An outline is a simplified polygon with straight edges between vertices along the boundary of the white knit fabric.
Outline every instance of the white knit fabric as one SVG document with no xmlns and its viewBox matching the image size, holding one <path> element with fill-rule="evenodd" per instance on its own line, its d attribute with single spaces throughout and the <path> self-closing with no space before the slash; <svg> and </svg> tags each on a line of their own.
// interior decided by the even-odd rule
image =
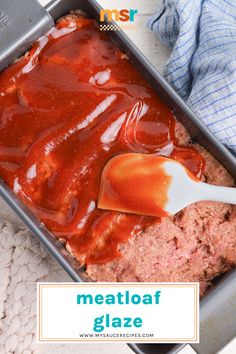
<svg viewBox="0 0 236 354">
<path fill-rule="evenodd" d="M 34 237 L 4 203 L 0 199 L 0 354 L 46 354 L 93 353 L 100 354 L 104 353 L 117 354 L 117 349 L 120 354 L 131 354 L 131 350 L 124 344 L 113 345 L 109 344 L 38 344 L 36 341 L 36 287 L 37 281 L 72 281 L 64 271 L 44 249 Z"/>
<path fill-rule="evenodd" d="M 0 353 L 3 354 L 13 353 L 18 354 L 39 353 L 43 353 L 40 348 L 36 351 L 37 348 L 35 335 L 36 329 L 36 281 L 59 281 L 64 280 L 68 282 L 69 278 L 63 271 L 40 245 L 36 239 L 23 226 L 15 226 L 11 223 L 0 223 L 0 250 L 1 248 L 0 262 Z"/>
</svg>

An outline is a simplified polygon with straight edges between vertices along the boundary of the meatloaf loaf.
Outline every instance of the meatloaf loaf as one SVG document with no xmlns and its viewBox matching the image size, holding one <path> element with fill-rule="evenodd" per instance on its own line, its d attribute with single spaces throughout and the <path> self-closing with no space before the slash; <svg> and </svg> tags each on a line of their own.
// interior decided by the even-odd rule
<svg viewBox="0 0 236 354">
<path fill-rule="evenodd" d="M 73 13 L 59 20 L 56 26 L 38 40 L 27 54 L 0 74 L 0 176 L 38 217 L 41 221 L 65 246 L 86 270 L 91 279 L 99 281 L 200 281 L 202 295 L 215 277 L 236 265 L 236 208 L 227 204 L 212 202 L 202 202 L 191 205 L 173 217 L 159 218 L 98 210 L 97 203 L 101 174 L 106 163 L 115 155 L 126 152 L 135 152 L 168 156 L 180 162 L 199 178 L 209 183 L 233 187 L 234 180 L 219 163 L 199 145 L 193 142 L 183 126 L 177 121 L 173 113 L 160 99 L 149 84 L 135 68 L 125 53 L 120 50 L 99 27 L 94 20 Z"/>
</svg>

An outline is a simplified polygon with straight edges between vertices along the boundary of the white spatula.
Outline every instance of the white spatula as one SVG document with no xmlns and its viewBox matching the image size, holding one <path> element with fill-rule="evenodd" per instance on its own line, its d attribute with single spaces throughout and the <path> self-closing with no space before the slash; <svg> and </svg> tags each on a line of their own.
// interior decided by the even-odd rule
<svg viewBox="0 0 236 354">
<path fill-rule="evenodd" d="M 109 161 L 105 167 L 102 175 L 98 207 L 102 209 L 114 210 L 131 213 L 155 216 L 166 216 L 175 214 L 190 204 L 200 201 L 215 201 L 233 204 L 236 204 L 236 188 L 224 187 L 207 184 L 202 182 L 197 178 L 181 164 L 174 160 L 165 157 L 153 155 L 133 153 L 127 153 L 115 157 Z"/>
</svg>

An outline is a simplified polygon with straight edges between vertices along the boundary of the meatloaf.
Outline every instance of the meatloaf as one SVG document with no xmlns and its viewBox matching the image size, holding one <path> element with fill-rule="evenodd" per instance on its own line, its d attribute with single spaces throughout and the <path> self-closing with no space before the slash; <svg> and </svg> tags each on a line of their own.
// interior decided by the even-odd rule
<svg viewBox="0 0 236 354">
<path fill-rule="evenodd" d="M 192 281 L 200 282 L 200 292 L 202 296 L 215 277 L 229 270 L 236 265 L 236 206 L 215 202 L 197 202 L 172 217 L 163 218 L 160 223 L 149 227 L 140 234 L 129 239 L 127 243 L 118 245 L 122 256 L 106 264 L 89 264 L 86 270 L 90 277 L 95 280 L 117 282 L 115 281 L 168 282 L 187 282 Z M 233 179 L 219 163 L 207 152 L 199 146 L 195 145 L 201 152 L 205 158 L 206 164 L 203 180 L 215 185 L 233 186 Z M 184 138 L 189 138 L 187 133 Z"/>
<path fill-rule="evenodd" d="M 92 19 L 76 14 L 71 14 L 60 19 L 55 27 L 37 41 L 27 54 L 0 74 L 0 176 L 38 217 L 45 226 L 55 235 L 86 270 L 91 279 L 99 281 L 200 281 L 202 295 L 214 278 L 236 265 L 236 208 L 227 204 L 212 202 L 202 202 L 191 205 L 173 217 L 159 218 L 98 210 L 97 203 L 101 174 L 106 163 L 115 155 L 126 152 L 135 152 L 168 156 L 182 163 L 197 177 L 206 182 L 219 185 L 234 186 L 234 181 L 224 168 L 207 152 L 200 146 L 192 141 L 188 133 L 154 91 L 151 86 L 135 68 L 128 56 L 117 47 Z"/>
</svg>

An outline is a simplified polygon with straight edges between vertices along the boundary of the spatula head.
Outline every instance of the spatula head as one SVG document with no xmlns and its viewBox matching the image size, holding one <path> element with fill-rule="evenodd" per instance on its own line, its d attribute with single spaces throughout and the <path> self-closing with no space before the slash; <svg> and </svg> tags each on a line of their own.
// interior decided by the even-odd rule
<svg viewBox="0 0 236 354">
<path fill-rule="evenodd" d="M 166 174 L 163 165 L 165 162 L 171 160 L 161 156 L 144 154 L 126 153 L 115 157 L 108 162 L 103 171 L 101 182 L 98 207 L 102 209 L 114 210 L 138 214 L 162 217 L 169 215 L 164 208 L 168 201 L 168 189 L 171 183 L 172 177 Z"/>
</svg>

